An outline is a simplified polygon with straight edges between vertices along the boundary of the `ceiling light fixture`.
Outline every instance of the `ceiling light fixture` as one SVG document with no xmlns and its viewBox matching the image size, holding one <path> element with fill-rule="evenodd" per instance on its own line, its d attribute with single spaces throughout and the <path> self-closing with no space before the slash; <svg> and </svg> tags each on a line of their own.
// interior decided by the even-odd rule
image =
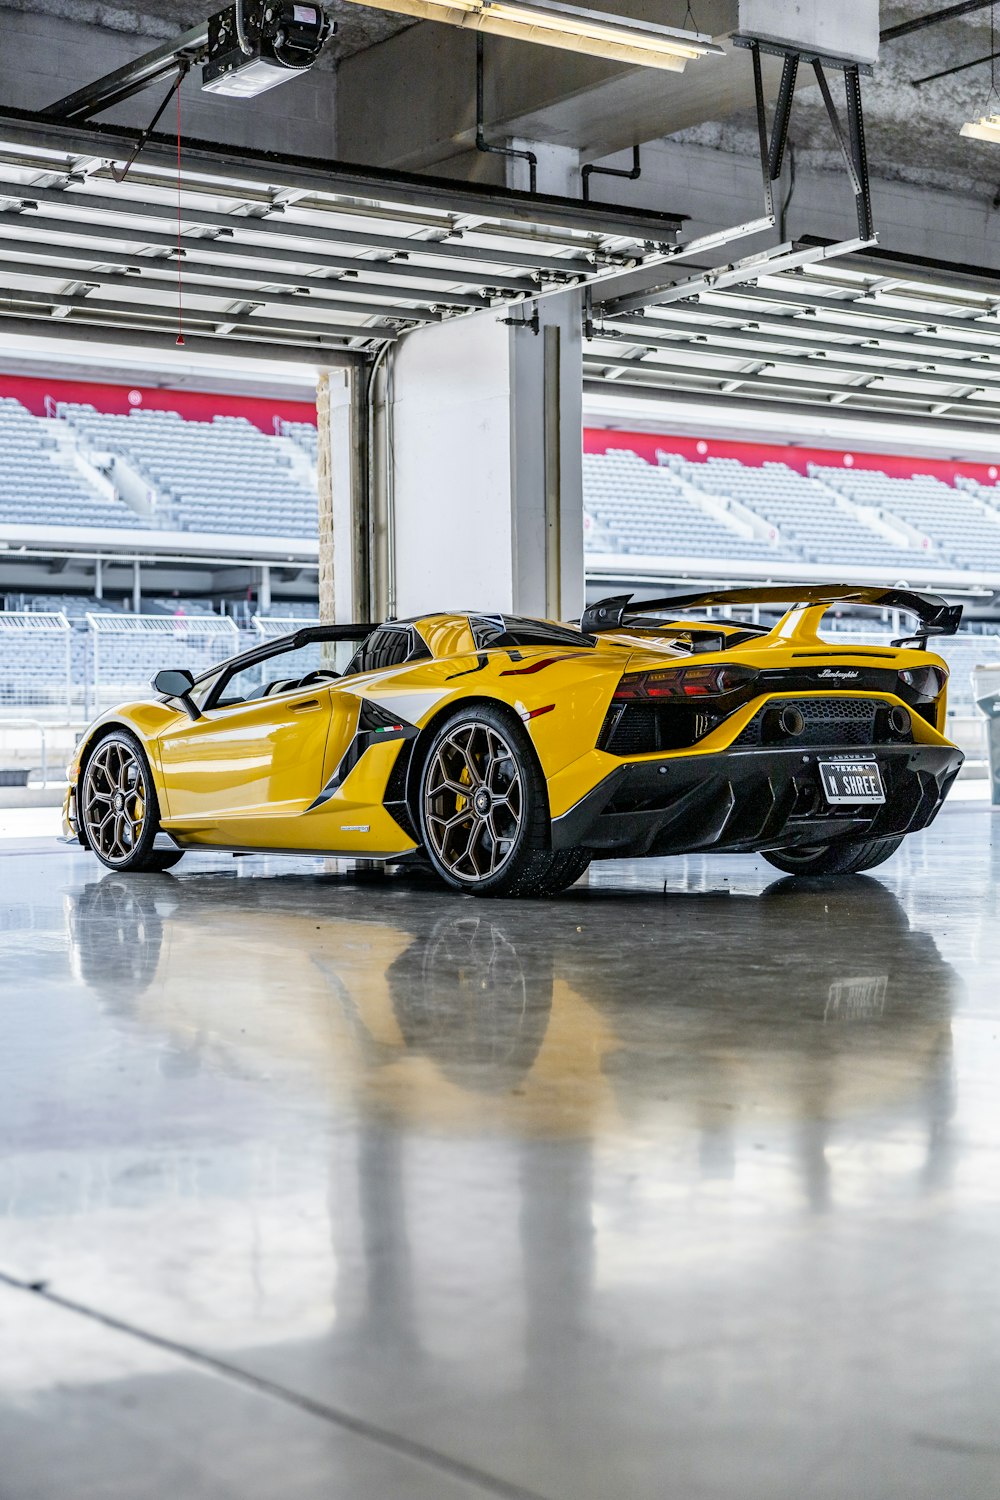
<svg viewBox="0 0 1000 1500">
<path fill-rule="evenodd" d="M 983 140 L 994 143 L 1000 143 L 1000 113 L 986 113 L 977 121 L 963 124 L 959 133 L 963 136 Z M 1000 93 L 997 89 L 996 78 L 995 4 L 990 4 L 990 87 L 986 103 L 988 111 L 994 100 L 1000 106 Z"/>
<path fill-rule="evenodd" d="M 688 62 L 709 55 L 724 55 L 724 49 L 706 35 L 562 3 L 562 0 L 356 0 L 367 6 L 489 33 L 614 60 L 681 72 Z"/>
<path fill-rule="evenodd" d="M 987 116 L 983 116 L 977 122 L 968 122 L 962 125 L 960 135 L 978 139 L 1000 144 L 1000 113 Z"/>
</svg>

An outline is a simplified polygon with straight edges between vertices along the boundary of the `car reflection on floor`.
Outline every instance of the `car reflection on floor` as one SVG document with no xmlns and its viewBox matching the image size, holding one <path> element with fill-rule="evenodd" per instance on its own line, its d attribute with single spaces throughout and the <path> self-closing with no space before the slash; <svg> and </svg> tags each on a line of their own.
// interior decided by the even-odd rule
<svg viewBox="0 0 1000 1500">
<path fill-rule="evenodd" d="M 357 1109 L 406 1127 L 567 1138 L 695 1128 L 706 1174 L 725 1172 L 740 1130 L 796 1122 L 811 1198 L 823 1200 L 823 1145 L 839 1122 L 924 1122 L 930 1173 L 952 1108 L 950 1016 L 960 983 L 927 934 L 912 930 L 899 900 L 878 880 L 771 884 L 759 896 L 714 892 L 651 897 L 583 887 L 559 902 L 528 905 L 443 902 L 434 887 L 400 876 L 375 882 L 202 873 L 183 878 L 107 876 L 67 898 L 69 925 L 77 974 L 125 1024 L 161 1028 L 172 1040 L 173 1067 L 212 1069 L 275 1081 L 283 1071 L 331 1102 L 348 1095 Z"/>
</svg>

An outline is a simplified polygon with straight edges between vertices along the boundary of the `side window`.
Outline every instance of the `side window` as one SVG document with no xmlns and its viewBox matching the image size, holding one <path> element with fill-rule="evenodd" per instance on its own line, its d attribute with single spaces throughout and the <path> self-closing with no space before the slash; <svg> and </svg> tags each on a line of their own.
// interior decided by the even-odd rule
<svg viewBox="0 0 1000 1500">
<path fill-rule="evenodd" d="M 409 661 L 428 657 L 430 653 L 415 631 L 408 627 L 385 626 L 377 628 L 359 649 L 343 675 L 353 675 L 402 665 Z"/>
<path fill-rule="evenodd" d="M 306 645 L 277 654 L 265 660 L 248 665 L 233 672 L 225 681 L 214 707 L 226 707 L 277 695 L 283 692 L 297 690 L 300 684 L 313 673 L 323 673 L 326 680 L 333 680 L 337 675 L 329 643 L 313 642 Z"/>
</svg>

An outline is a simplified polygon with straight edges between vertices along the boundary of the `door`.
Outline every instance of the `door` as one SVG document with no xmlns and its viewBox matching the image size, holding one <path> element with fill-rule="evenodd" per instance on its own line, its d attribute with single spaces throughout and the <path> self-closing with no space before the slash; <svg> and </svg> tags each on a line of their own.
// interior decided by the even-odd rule
<svg viewBox="0 0 1000 1500">
<path fill-rule="evenodd" d="M 313 802 L 351 738 L 357 705 L 333 687 L 330 673 L 323 668 L 322 646 L 312 643 L 237 669 L 204 696 L 203 716 L 198 721 L 182 720 L 160 740 L 161 769 L 165 794 L 164 824 L 173 830 L 203 837 L 204 842 L 259 847 L 308 847 L 308 827 L 301 823 L 302 815 Z"/>
</svg>

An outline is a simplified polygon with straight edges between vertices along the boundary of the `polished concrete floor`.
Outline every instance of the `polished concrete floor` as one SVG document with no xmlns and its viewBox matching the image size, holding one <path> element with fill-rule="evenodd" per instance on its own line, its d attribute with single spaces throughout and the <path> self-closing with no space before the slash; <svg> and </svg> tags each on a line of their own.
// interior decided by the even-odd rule
<svg viewBox="0 0 1000 1500">
<path fill-rule="evenodd" d="M 542 904 L 480 903 L 407 879 L 310 864 L 200 857 L 161 877 L 119 877 L 48 841 L 0 843 L 0 1500 L 525 1500 L 974 1500 L 1000 1495 L 1000 849 L 986 808 L 956 807 L 874 876 L 797 887 L 752 858 L 609 864 L 564 897 Z"/>
</svg>

